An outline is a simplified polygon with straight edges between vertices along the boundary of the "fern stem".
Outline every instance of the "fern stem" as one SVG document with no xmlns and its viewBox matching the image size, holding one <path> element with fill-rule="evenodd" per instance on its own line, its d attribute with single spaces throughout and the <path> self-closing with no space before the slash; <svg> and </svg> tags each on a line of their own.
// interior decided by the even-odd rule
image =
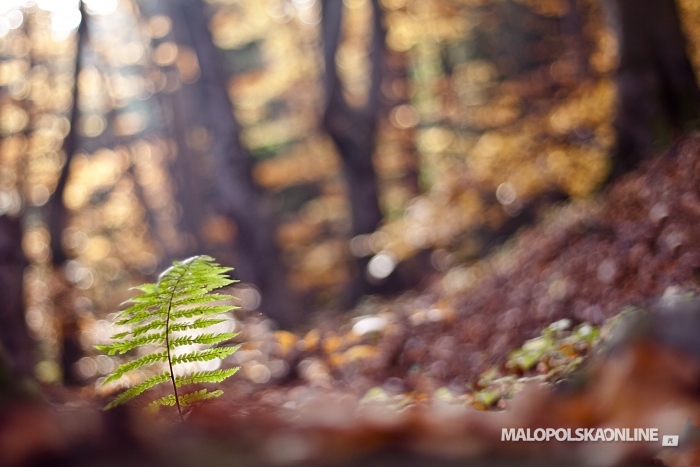
<svg viewBox="0 0 700 467">
<path fill-rule="evenodd" d="M 184 422 L 184 418 L 179 399 L 178 392 L 173 369 L 170 344 L 169 335 L 170 331 L 169 326 L 171 315 L 173 299 L 179 283 L 186 271 L 190 267 L 191 263 L 189 263 L 185 271 L 178 278 L 171 290 L 166 318 L 165 329 L 165 340 L 167 352 L 167 357 L 170 373 L 171 380 L 175 397 L 175 401 L 181 421 Z"/>
</svg>

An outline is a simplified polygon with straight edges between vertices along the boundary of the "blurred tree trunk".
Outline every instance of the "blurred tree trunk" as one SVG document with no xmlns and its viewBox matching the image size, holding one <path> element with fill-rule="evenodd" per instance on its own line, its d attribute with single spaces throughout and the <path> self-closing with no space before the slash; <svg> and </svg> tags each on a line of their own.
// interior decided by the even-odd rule
<svg viewBox="0 0 700 467">
<path fill-rule="evenodd" d="M 185 237 L 185 244 L 177 245 L 166 251 L 165 260 L 168 264 L 184 255 L 189 256 L 199 252 L 204 243 L 199 227 L 203 224 L 206 212 L 206 200 L 202 189 L 203 181 L 200 171 L 196 168 L 197 156 L 189 145 L 187 136 L 192 126 L 191 118 L 196 111 L 191 103 L 199 101 L 196 91 L 189 86 L 184 86 L 167 97 L 167 107 L 170 112 L 169 119 L 171 131 L 170 136 L 176 144 L 177 150 L 177 156 L 170 166 L 170 174 L 178 188 L 175 194 L 175 198 L 182 210 L 182 215 L 179 220 L 178 225 L 179 233 Z"/>
<path fill-rule="evenodd" d="M 323 118 L 323 124 L 334 142 L 344 163 L 344 173 L 347 183 L 349 200 L 351 208 L 352 236 L 374 232 L 384 217 L 379 207 L 377 178 L 372 159 L 380 108 L 380 89 L 383 75 L 382 62 L 385 52 L 385 32 L 381 22 L 381 8 L 378 0 L 372 0 L 372 40 L 368 51 L 371 64 L 370 88 L 367 103 L 361 107 L 354 107 L 349 104 L 343 95 L 342 85 L 336 69 L 336 53 L 340 44 L 344 5 L 342 0 L 324 0 L 322 4 L 322 32 L 325 73 L 324 83 L 326 100 Z M 359 275 L 352 287 L 350 300 L 354 301 L 372 288 L 366 277 L 365 271 L 368 258 L 358 259 Z"/>
<path fill-rule="evenodd" d="M 222 66 L 223 58 L 213 42 L 209 29 L 204 3 L 199 0 L 181 0 L 167 2 L 177 42 L 193 49 L 199 62 L 200 78 L 190 86 L 196 98 L 193 102 L 200 102 L 205 118 L 204 122 L 212 137 L 212 143 L 210 148 L 212 187 L 204 187 L 204 202 L 210 205 L 216 213 L 232 220 L 237 228 L 233 242 L 235 277 L 255 285 L 260 289 L 262 299 L 261 310 L 285 327 L 297 325 L 302 318 L 300 310 L 287 287 L 285 274 L 275 242 L 275 231 L 261 192 L 252 177 L 253 162 L 250 154 L 242 145 L 240 139 L 240 126 L 234 116 L 227 88 L 227 76 Z"/>
<path fill-rule="evenodd" d="M 50 234 L 50 245 L 54 267 L 61 265 L 68 259 L 62 247 L 62 232 L 67 226 L 68 212 L 63 202 L 63 198 L 69 175 L 70 164 L 79 147 L 79 127 L 80 113 L 78 105 L 79 95 L 79 87 L 78 78 L 82 69 L 82 56 L 87 37 L 86 13 L 82 1 L 80 7 L 82 18 L 77 31 L 74 70 L 75 79 L 72 90 L 73 106 L 70 115 L 70 129 L 63 142 L 62 149 L 65 155 L 65 162 L 60 173 L 54 193 L 46 204 L 46 215 L 48 227 Z"/>
<path fill-rule="evenodd" d="M 618 93 L 617 111 L 615 119 L 615 127 L 617 134 L 613 177 L 634 168 L 640 160 L 652 152 L 655 140 L 668 144 L 669 140 L 683 131 L 687 123 L 700 118 L 700 92 L 693 69 L 687 55 L 687 44 L 682 32 L 677 9 L 674 0 L 608 0 L 619 44 L 620 62 L 615 77 Z"/>
<path fill-rule="evenodd" d="M 78 327 L 69 292 L 70 287 L 63 277 L 63 265 L 68 259 L 62 244 L 62 234 L 68 223 L 69 213 L 64 203 L 63 198 L 69 175 L 70 165 L 72 160 L 79 148 L 80 141 L 79 130 L 80 111 L 79 106 L 79 76 L 83 67 L 83 53 L 87 37 L 87 24 L 84 3 L 80 2 L 81 21 L 76 34 L 76 46 L 74 68 L 74 82 L 72 90 L 73 106 L 70 115 L 70 129 L 63 142 L 62 149 L 65 155 L 65 162 L 59 175 L 55 191 L 45 206 L 46 220 L 50 236 L 50 245 L 52 260 L 58 280 L 61 285 L 58 292 L 62 297 L 51 297 L 57 305 L 57 314 L 61 328 L 62 343 L 61 362 L 63 370 L 63 382 L 67 385 L 78 385 L 83 383 L 73 371 L 74 365 L 83 355 L 78 336 Z"/>
<path fill-rule="evenodd" d="M 582 17 L 577 0 L 567 0 L 567 13 L 563 20 L 563 27 L 568 45 L 569 49 L 575 58 L 576 72 L 580 79 L 584 79 L 590 76 L 588 59 L 590 55 L 590 45 L 587 40 L 584 30 Z"/>
<path fill-rule="evenodd" d="M 4 215 L 0 219 L 0 305 L 0 348 L 4 348 L 9 357 L 12 372 L 18 375 L 25 376 L 30 375 L 32 371 L 32 341 L 29 336 L 25 321 L 23 301 L 23 275 L 27 262 L 22 249 L 22 234 L 21 219 Z"/>
</svg>

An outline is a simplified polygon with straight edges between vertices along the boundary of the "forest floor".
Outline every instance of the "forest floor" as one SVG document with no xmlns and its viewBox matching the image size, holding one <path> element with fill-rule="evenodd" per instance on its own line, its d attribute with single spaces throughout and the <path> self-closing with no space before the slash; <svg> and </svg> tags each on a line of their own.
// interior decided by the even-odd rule
<svg viewBox="0 0 700 467">
<path fill-rule="evenodd" d="M 257 363 L 275 367 L 275 358 L 282 358 L 285 369 L 276 372 L 284 386 L 298 384 L 352 390 L 361 394 L 374 387 L 383 387 L 390 392 L 433 392 L 441 386 L 460 393 L 486 371 L 506 364 L 510 353 L 557 321 L 561 338 L 592 331 L 628 306 L 644 307 L 663 294 L 700 291 L 700 235 L 696 234 L 700 216 L 700 136 L 684 141 L 616 182 L 595 198 L 570 202 L 550 211 L 539 224 L 520 231 L 495 254 L 470 266 L 458 266 L 435 278 L 422 292 L 412 291 L 390 300 L 371 297 L 359 305 L 351 314 L 339 319 L 321 322 L 305 335 L 271 331 L 266 321 L 259 318 L 248 319 L 239 340 L 245 345 L 236 358 L 254 382 Z M 244 392 L 254 389 L 241 384 L 239 389 Z M 539 371 L 545 373 L 550 369 L 540 366 Z"/>
<path fill-rule="evenodd" d="M 239 338 L 243 344 L 230 363 L 241 366 L 241 375 L 224 384 L 225 395 L 191 412 L 192 424 L 164 424 L 128 409 L 101 414 L 96 410 L 108 396 L 88 388 L 72 391 L 57 389 L 47 391 L 53 410 L 0 410 L 0 465 L 199 465 L 195 459 L 205 459 L 208 465 L 243 465 L 534 465 L 543 454 L 551 465 L 647 465 L 659 450 L 658 443 L 569 443 L 566 448 L 549 443 L 504 443 L 499 440 L 503 427 L 659 427 L 661 432 L 678 433 L 688 419 L 700 421 L 700 403 L 696 385 L 700 372 L 696 310 L 685 322 L 652 312 L 653 318 L 634 318 L 645 331 L 631 332 L 622 350 L 609 355 L 594 351 L 613 325 L 610 319 L 630 305 L 647 309 L 676 307 L 686 294 L 700 291 L 700 136 L 693 136 L 617 181 L 594 199 L 574 201 L 551 211 L 540 223 L 519 233 L 497 253 L 470 266 L 458 266 L 434 278 L 424 290 L 408 292 L 392 300 L 368 298 L 346 317 L 321 321 L 310 331 L 298 334 L 273 330 L 269 321 L 256 315 L 242 320 Z M 661 454 L 668 465 L 700 465 L 694 452 Z M 592 353 L 596 354 L 561 390 L 559 382 Z"/>
</svg>

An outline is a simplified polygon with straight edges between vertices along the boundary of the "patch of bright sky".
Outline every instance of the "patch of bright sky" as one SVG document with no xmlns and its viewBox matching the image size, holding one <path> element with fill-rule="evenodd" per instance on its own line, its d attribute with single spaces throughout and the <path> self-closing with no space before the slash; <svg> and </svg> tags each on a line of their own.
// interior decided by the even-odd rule
<svg viewBox="0 0 700 467">
<path fill-rule="evenodd" d="M 4 0 L 0 2 L 0 15 L 3 15 L 11 11 L 23 8 L 30 7 L 36 3 L 34 1 L 20 0 Z"/>
<path fill-rule="evenodd" d="M 8 0 L 0 2 L 0 38 L 6 36 L 10 30 L 19 28 L 23 22 L 24 17 L 21 8 L 30 6 L 34 2 L 30 2 L 23 0 Z"/>
<path fill-rule="evenodd" d="M 107 15 L 113 13 L 116 9 L 118 5 L 118 0 L 84 0 L 86 6 L 89 13 L 95 15 Z"/>
<path fill-rule="evenodd" d="M 40 9 L 51 13 L 49 22 L 54 38 L 59 40 L 67 38 L 79 25 L 82 18 L 79 9 L 79 0 L 1 0 L 0 5 L 0 37 L 7 35 L 10 30 L 18 28 L 24 20 L 22 9 L 30 8 L 35 5 Z M 108 15 L 114 12 L 118 5 L 118 0 L 83 0 L 88 12 L 92 15 Z"/>
</svg>

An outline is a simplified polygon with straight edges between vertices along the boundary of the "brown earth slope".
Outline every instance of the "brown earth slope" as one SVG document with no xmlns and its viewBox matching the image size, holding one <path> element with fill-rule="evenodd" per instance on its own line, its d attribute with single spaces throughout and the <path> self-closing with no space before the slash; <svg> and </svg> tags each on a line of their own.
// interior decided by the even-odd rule
<svg viewBox="0 0 700 467">
<path fill-rule="evenodd" d="M 390 302 L 368 304 L 359 314 L 378 314 L 387 320 L 371 343 L 378 351 L 374 358 L 359 359 L 336 357 L 333 343 L 339 340 L 335 332 L 327 333 L 317 346 L 330 350 L 330 371 L 351 386 L 361 387 L 358 378 L 365 376 L 375 384 L 398 377 L 408 389 L 427 389 L 445 384 L 461 388 L 491 365 L 502 363 L 509 352 L 556 320 L 569 318 L 574 322 L 601 323 L 628 305 L 642 305 L 672 287 L 693 291 L 700 289 L 700 135 L 695 134 L 621 179 L 595 199 L 575 202 L 552 212 L 540 225 L 521 232 L 498 255 L 473 265 L 454 268 L 419 295 L 406 295 Z M 339 371 L 333 372 L 334 361 Z"/>
</svg>

